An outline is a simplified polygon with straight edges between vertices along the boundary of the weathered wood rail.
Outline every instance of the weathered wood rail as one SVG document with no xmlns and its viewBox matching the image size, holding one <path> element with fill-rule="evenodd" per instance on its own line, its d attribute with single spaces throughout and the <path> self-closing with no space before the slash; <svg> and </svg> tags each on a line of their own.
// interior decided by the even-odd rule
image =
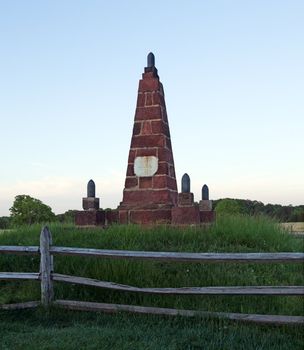
<svg viewBox="0 0 304 350">
<path fill-rule="evenodd" d="M 194 253 L 172 252 L 154 252 L 111 250 L 52 246 L 52 237 L 48 228 L 44 227 L 41 232 L 40 239 L 40 246 L 0 246 L 0 254 L 15 254 L 40 255 L 40 273 L 16 272 L 0 272 L 0 280 L 39 280 L 41 285 L 41 302 L 36 301 L 14 304 L 0 305 L 0 309 L 8 310 L 15 309 L 32 308 L 42 305 L 47 308 L 53 304 L 68 309 L 113 312 L 127 311 L 137 313 L 172 315 L 218 317 L 249 322 L 287 324 L 304 324 L 304 317 L 300 316 L 272 315 L 260 315 L 198 311 L 194 310 L 183 310 L 126 305 L 98 303 L 64 300 L 54 300 L 53 281 L 90 286 L 120 291 L 168 295 L 276 295 L 285 296 L 289 295 L 304 296 L 304 286 L 236 286 L 164 288 L 147 288 L 137 287 L 83 277 L 65 275 L 54 273 L 53 262 L 53 255 L 90 256 L 100 258 L 123 259 L 135 259 L 155 261 L 180 262 L 221 263 L 227 262 L 240 263 L 304 263 L 304 253 L 291 253 L 287 252 L 277 253 Z"/>
<path fill-rule="evenodd" d="M 298 286 L 279 286 L 273 287 L 274 286 L 243 287 L 194 287 L 172 288 L 143 288 L 109 282 L 101 281 L 88 278 L 57 274 L 53 273 L 53 281 L 67 282 L 67 283 L 84 285 L 129 292 L 136 292 L 152 294 L 186 295 L 304 295 L 304 287 Z"/>
<path fill-rule="evenodd" d="M 198 262 L 207 263 L 230 262 L 241 262 L 245 263 L 252 262 L 258 263 L 289 262 L 303 262 L 304 258 L 304 253 L 224 253 L 199 253 L 167 252 L 132 251 L 118 250 L 106 250 L 82 248 L 58 247 L 50 247 L 50 253 L 56 255 L 90 256 L 105 258 L 122 259 L 134 259 L 173 262 Z"/>
</svg>

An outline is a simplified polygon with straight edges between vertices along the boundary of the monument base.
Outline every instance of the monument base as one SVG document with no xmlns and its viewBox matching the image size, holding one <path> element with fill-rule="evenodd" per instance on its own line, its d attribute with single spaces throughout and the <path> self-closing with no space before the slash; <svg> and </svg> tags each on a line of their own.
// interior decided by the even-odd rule
<svg viewBox="0 0 304 350">
<path fill-rule="evenodd" d="M 172 225 L 199 225 L 200 223 L 200 213 L 199 208 L 196 204 L 192 206 L 176 207 L 172 208 Z"/>
<path fill-rule="evenodd" d="M 194 197 L 193 193 L 189 192 L 187 193 L 178 193 L 178 207 L 193 206 L 194 204 Z"/>
<path fill-rule="evenodd" d="M 99 198 L 93 197 L 87 197 L 83 198 L 83 209 L 86 210 L 98 210 L 99 208 Z"/>
<path fill-rule="evenodd" d="M 105 210 L 105 226 L 107 226 L 112 224 L 119 223 L 119 211 L 117 210 Z"/>
<path fill-rule="evenodd" d="M 160 209 L 139 209 L 119 210 L 119 223 L 122 224 L 171 224 L 171 208 L 162 208 Z"/>
<path fill-rule="evenodd" d="M 75 221 L 76 226 L 101 226 L 105 225 L 105 211 L 103 210 L 86 210 L 84 211 L 78 211 L 76 212 Z"/>
<path fill-rule="evenodd" d="M 215 222 L 216 218 L 216 212 L 214 211 L 200 211 L 200 219 L 201 223 L 211 223 Z"/>
<path fill-rule="evenodd" d="M 212 201 L 210 200 L 201 200 L 199 203 L 199 207 L 201 211 L 212 211 Z"/>
</svg>

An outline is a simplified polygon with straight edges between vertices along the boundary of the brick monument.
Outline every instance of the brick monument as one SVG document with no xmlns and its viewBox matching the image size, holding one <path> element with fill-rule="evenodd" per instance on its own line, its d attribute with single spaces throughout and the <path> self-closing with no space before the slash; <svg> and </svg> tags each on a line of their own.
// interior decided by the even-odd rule
<svg viewBox="0 0 304 350">
<path fill-rule="evenodd" d="M 82 203 L 83 211 L 77 211 L 75 218 L 75 224 L 78 226 L 101 226 L 105 224 L 105 212 L 99 208 L 99 198 L 95 198 L 95 184 L 93 180 L 90 180 L 87 185 L 87 197 L 82 198 Z"/>
<path fill-rule="evenodd" d="M 182 192 L 178 194 L 178 202 L 176 207 L 172 208 L 172 225 L 199 225 L 201 221 L 199 205 L 194 202 L 194 196 L 192 192 L 190 192 L 190 178 L 187 173 L 183 175 L 182 180 L 181 186 L 182 188 Z"/>
<path fill-rule="evenodd" d="M 149 53 L 147 65 L 139 83 L 137 102 L 134 121 L 133 131 L 129 153 L 125 184 L 123 192 L 123 199 L 119 207 L 119 223 L 138 223 L 142 224 L 151 223 L 171 223 L 171 208 L 177 205 L 177 197 L 178 197 L 173 155 L 163 87 L 159 79 L 158 73 L 155 64 L 155 59 L 153 53 Z"/>
<path fill-rule="evenodd" d="M 212 203 L 209 199 L 209 190 L 207 184 L 202 187 L 202 199 L 198 204 L 194 200 L 194 196 L 190 189 L 190 178 L 188 174 L 184 174 L 182 181 L 182 191 L 178 194 L 171 141 L 163 87 L 159 79 L 158 72 L 155 66 L 155 58 L 153 53 L 149 53 L 146 67 L 139 84 L 134 122 L 122 201 L 116 210 L 105 210 L 99 209 L 99 199 L 95 197 L 95 183 L 90 179 L 87 189 L 87 197 L 83 198 L 83 211 L 78 211 L 76 215 L 76 225 L 83 226 L 107 226 L 113 223 L 127 224 L 131 223 L 138 224 L 162 224 L 185 225 L 198 225 L 213 222 L 215 218 L 215 213 L 212 209 Z"/>
<path fill-rule="evenodd" d="M 201 222 L 206 223 L 211 223 L 215 221 L 215 212 L 216 211 L 212 210 L 212 202 L 209 198 L 209 189 L 207 185 L 205 183 L 202 188 L 202 199 L 199 203 L 200 212 L 200 216 Z"/>
</svg>

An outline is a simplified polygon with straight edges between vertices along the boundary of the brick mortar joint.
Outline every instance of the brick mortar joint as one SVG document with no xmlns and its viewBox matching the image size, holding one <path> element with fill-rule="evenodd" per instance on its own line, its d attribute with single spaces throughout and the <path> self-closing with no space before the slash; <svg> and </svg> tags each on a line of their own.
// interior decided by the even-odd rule
<svg viewBox="0 0 304 350">
<path fill-rule="evenodd" d="M 134 135 L 134 137 L 141 136 L 165 136 L 165 134 L 163 133 L 153 133 L 149 134 L 144 134 Z"/>
<path fill-rule="evenodd" d="M 157 189 L 150 187 L 148 188 L 140 188 L 136 189 L 132 188 L 124 188 L 124 191 L 127 192 L 147 192 L 145 191 L 154 192 L 164 192 L 162 191 L 176 192 L 177 194 L 177 190 L 175 190 L 168 188 L 161 188 Z"/>
<path fill-rule="evenodd" d="M 140 124 L 144 123 L 142 122 L 147 122 L 147 121 L 151 122 L 155 122 L 155 121 L 159 122 L 163 122 L 165 121 L 161 118 L 155 119 L 146 118 L 148 119 L 135 120 L 135 123 Z"/>
</svg>

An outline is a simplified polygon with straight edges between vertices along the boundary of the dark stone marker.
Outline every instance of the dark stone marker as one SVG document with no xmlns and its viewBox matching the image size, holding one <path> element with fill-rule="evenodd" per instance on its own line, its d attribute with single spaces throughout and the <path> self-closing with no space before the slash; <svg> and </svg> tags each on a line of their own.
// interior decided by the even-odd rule
<svg viewBox="0 0 304 350">
<path fill-rule="evenodd" d="M 87 197 L 95 197 L 95 184 L 93 180 L 90 180 L 87 185 Z"/>
<path fill-rule="evenodd" d="M 182 189 L 182 193 L 190 193 L 190 178 L 188 174 L 186 173 L 185 173 L 182 178 L 181 185 Z"/>
<path fill-rule="evenodd" d="M 204 186 L 202 188 L 202 200 L 209 200 L 209 189 L 207 185 L 205 183 Z"/>
<path fill-rule="evenodd" d="M 153 53 L 151 52 L 150 52 L 147 57 L 147 67 L 155 67 L 155 57 Z"/>
</svg>

